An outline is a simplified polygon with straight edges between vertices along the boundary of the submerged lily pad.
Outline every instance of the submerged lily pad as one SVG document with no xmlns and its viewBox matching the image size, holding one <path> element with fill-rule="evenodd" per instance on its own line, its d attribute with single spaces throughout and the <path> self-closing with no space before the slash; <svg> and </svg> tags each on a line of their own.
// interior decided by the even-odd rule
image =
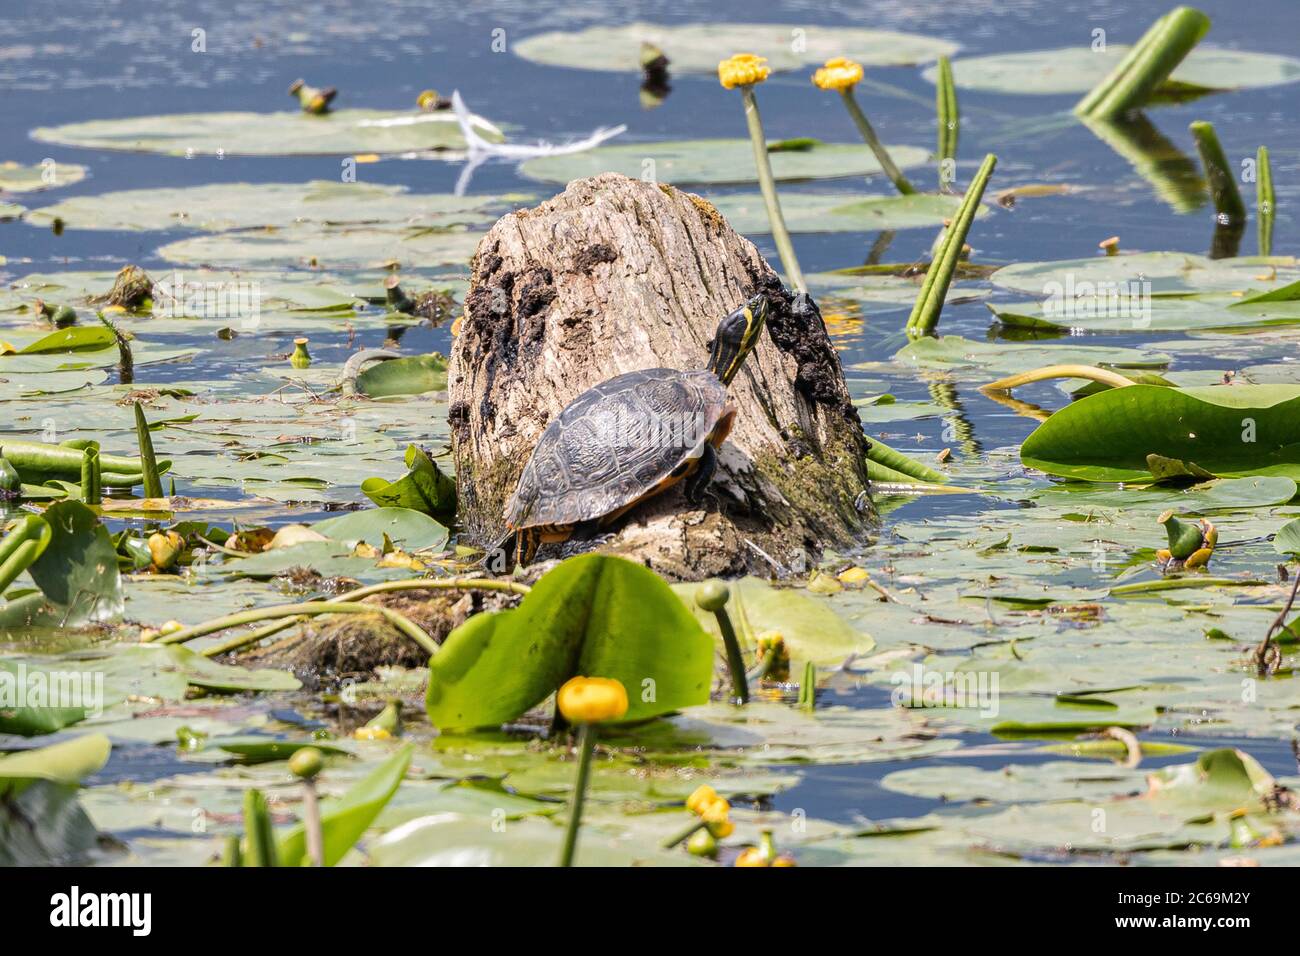
<svg viewBox="0 0 1300 956">
<path fill-rule="evenodd" d="M 790 232 L 801 233 L 866 231 L 936 226 L 953 217 L 962 197 L 954 195 L 924 194 L 877 196 L 844 193 L 797 193 L 788 191 L 781 194 L 783 218 Z M 737 232 L 753 234 L 770 233 L 770 225 L 762 195 L 754 193 L 710 197 L 710 201 Z M 982 205 L 976 214 L 984 214 L 987 210 Z"/>
<path fill-rule="evenodd" d="M 953 77 L 958 88 L 991 92 L 1042 95 L 1058 94 L 1083 94 L 1092 89 L 1118 65 L 1130 48 L 1122 44 L 1107 44 L 1104 51 L 1096 51 L 1086 46 L 963 58 L 952 62 Z M 1300 59 L 1283 55 L 1203 47 L 1196 47 L 1171 74 L 1169 86 L 1182 92 L 1255 88 L 1291 83 L 1300 80 Z M 933 83 L 937 74 L 932 66 L 923 75 Z"/>
<path fill-rule="evenodd" d="M 813 27 L 804 25 L 759 23 L 699 23 L 664 25 L 639 22 L 615 27 L 596 26 L 577 31 L 557 31 L 533 35 L 513 45 L 520 57 L 536 62 L 578 69 L 612 71 L 640 71 L 640 45 L 646 41 L 659 47 L 669 59 L 669 70 L 678 73 L 713 73 L 726 50 L 743 50 L 767 57 L 772 70 L 789 70 L 838 56 L 850 57 L 868 66 L 907 65 L 928 62 L 957 51 L 957 43 L 910 33 L 843 27 Z"/>
<path fill-rule="evenodd" d="M 193 113 L 97 120 L 34 129 L 31 136 L 38 141 L 78 147 L 162 153 L 168 155 L 342 155 L 356 153 L 395 153 L 424 150 L 459 149 L 466 145 L 455 116 L 449 111 L 431 113 L 351 109 L 316 117 L 299 112 L 256 113 L 252 112 Z M 481 117 L 474 117 L 474 124 L 482 138 L 498 141 L 503 138 L 499 129 Z"/>
<path fill-rule="evenodd" d="M 425 227 L 387 228 L 352 226 L 324 231 L 312 225 L 294 225 L 281 229 L 261 229 L 226 232 L 197 236 L 166 245 L 157 251 L 160 256 L 173 262 L 231 267 L 244 265 L 314 267 L 337 269 L 374 268 L 396 261 L 414 269 L 434 264 L 466 264 L 483 234 L 457 229 L 438 229 Z"/>
<path fill-rule="evenodd" d="M 640 179 L 651 165 L 656 181 L 677 184 L 706 183 L 719 184 L 757 181 L 751 142 L 747 139 L 708 139 L 605 146 L 579 153 L 529 159 L 520 166 L 521 173 L 531 178 L 560 184 L 609 171 Z M 817 144 L 806 150 L 773 152 L 769 156 L 775 180 L 790 181 L 872 175 L 883 171 L 871 151 L 861 144 Z M 928 149 L 889 144 L 888 151 L 900 169 L 923 165 L 930 158 Z"/>
<path fill-rule="evenodd" d="M 122 231 L 185 229 L 208 232 L 309 223 L 324 227 L 375 224 L 441 227 L 489 222 L 496 217 L 484 210 L 523 197 L 464 196 L 412 193 L 402 186 L 313 180 L 305 183 L 222 183 L 187 187 L 136 189 L 70 198 L 32 212 L 25 221 L 44 227 L 58 218 L 65 228 Z"/>
</svg>

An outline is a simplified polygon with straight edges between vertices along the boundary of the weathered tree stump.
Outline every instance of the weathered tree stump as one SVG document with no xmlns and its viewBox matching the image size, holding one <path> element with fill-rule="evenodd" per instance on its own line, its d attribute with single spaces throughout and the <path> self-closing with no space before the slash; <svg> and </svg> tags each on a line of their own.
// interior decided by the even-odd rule
<svg viewBox="0 0 1300 956">
<path fill-rule="evenodd" d="M 680 486 L 630 511 L 599 547 L 641 561 L 667 577 L 686 579 L 746 571 L 797 570 L 826 545 L 846 546 L 863 534 L 866 442 L 835 351 L 817 312 L 792 310 L 790 295 L 753 245 L 736 233 L 710 203 L 690 193 L 613 174 L 571 182 L 564 193 L 534 208 L 501 218 L 478 245 L 462 323 L 450 362 L 450 412 L 462 527 L 471 539 L 486 545 L 504 532 L 502 509 L 545 425 L 580 392 L 612 376 L 650 367 L 703 368 L 718 319 L 758 292 L 767 295 L 770 305 L 767 332 L 729 388 L 738 419 L 719 455 L 719 470 L 702 507 L 689 506 Z M 552 545 L 540 557 L 557 555 Z"/>
</svg>

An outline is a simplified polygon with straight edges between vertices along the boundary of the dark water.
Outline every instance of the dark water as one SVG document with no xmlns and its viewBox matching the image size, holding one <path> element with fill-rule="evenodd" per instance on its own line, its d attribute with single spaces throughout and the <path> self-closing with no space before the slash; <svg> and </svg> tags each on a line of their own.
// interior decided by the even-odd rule
<svg viewBox="0 0 1300 956">
<path fill-rule="evenodd" d="M 340 107 L 405 108 L 422 88 L 460 89 L 473 110 L 511 127 L 514 140 L 562 140 L 601 125 L 628 124 L 624 141 L 746 135 L 739 104 L 709 76 L 678 76 L 663 107 L 647 112 L 638 107 L 638 76 L 543 67 L 491 49 L 494 30 L 504 30 L 508 43 L 543 30 L 627 22 L 759 21 L 877 27 L 926 33 L 958 41 L 964 56 L 1088 44 L 1095 26 L 1107 29 L 1111 42 L 1132 42 L 1170 0 L 961 0 L 794 2 L 500 2 L 314 0 L 308 3 L 195 0 L 188 2 L 0 0 L 0 159 L 36 163 L 48 156 L 88 166 L 92 174 L 82 184 L 22 198 L 28 207 L 110 190 L 218 182 L 335 179 L 339 157 L 178 158 L 49 146 L 28 138 L 34 126 L 152 113 L 288 109 L 287 86 L 297 77 L 340 87 Z M 1026 121 L 1068 111 L 1075 96 L 1016 96 L 963 91 L 959 182 L 989 150 L 1001 158 L 993 189 L 1016 183 L 1061 182 L 1090 187 L 1070 195 L 1036 199 L 979 220 L 971 235 L 975 258 L 991 264 L 1095 255 L 1099 240 L 1118 233 L 1125 248 L 1208 252 L 1214 224 L 1209 208 L 1181 215 L 1160 201 L 1126 161 L 1076 123 L 1044 132 L 1026 132 Z M 1189 158 L 1197 156 L 1187 123 L 1213 120 L 1233 165 L 1269 145 L 1279 203 L 1274 251 L 1295 253 L 1293 208 L 1300 195 L 1300 118 L 1294 85 L 1210 97 L 1152 111 L 1152 122 Z M 0 224 L 1 274 L 163 265 L 154 251 L 180 234 L 70 231 L 60 236 L 13 221 Z M 806 781 L 777 804 L 836 820 L 927 812 L 933 802 L 883 792 L 876 782 L 896 764 L 801 769 Z M 1300 31 L 1300 5 L 1293 0 L 1201 0 L 1214 25 L 1207 43 L 1294 55 Z M 835 97 L 810 94 L 805 71 L 774 76 L 760 91 L 768 135 L 854 142 L 855 132 Z M 894 95 L 863 90 L 863 103 L 886 141 L 929 145 L 934 142 L 933 88 L 914 68 L 871 69 L 869 79 L 896 89 Z M 290 335 L 267 334 L 252 351 L 209 348 L 192 363 L 148 368 L 148 381 L 217 379 L 288 350 Z M 359 167 L 361 180 L 435 192 L 451 191 L 460 166 L 437 161 L 392 161 Z M 808 272 L 863 263 L 877 234 L 795 235 L 798 256 Z M 985 449 L 1020 442 L 1034 425 L 969 390 L 958 395 Z M 861 336 L 838 340 L 846 363 L 889 359 L 907 311 L 874 309 Z M 471 191 L 550 194 L 552 187 L 520 178 L 510 164 L 487 164 L 476 173 Z M 945 309 L 942 331 L 983 339 L 990 323 L 983 304 L 976 302 Z M 899 231 L 884 258 L 910 262 L 927 252 L 933 230 Z M 1250 750 L 1276 774 L 1295 772 L 1287 748 L 1253 740 Z M 313 352 L 323 361 L 342 361 L 349 352 L 341 335 L 313 337 Z M 448 351 L 447 330 L 412 330 L 403 346 Z M 889 387 L 901 399 L 928 399 L 923 382 L 894 380 Z M 902 425 L 936 439 L 943 422 L 931 419 Z M 195 28 L 205 29 L 208 53 L 190 51 Z M 1001 766 L 1007 758 L 956 757 L 947 759 Z M 359 345 L 379 346 L 383 332 L 366 330 Z M 761 251 L 776 262 L 770 238 L 756 237 Z M 1242 254 L 1256 252 L 1253 230 L 1242 241 Z M 829 182 L 800 189 L 845 189 L 847 184 Z M 163 768 L 136 767 L 147 778 Z"/>
</svg>

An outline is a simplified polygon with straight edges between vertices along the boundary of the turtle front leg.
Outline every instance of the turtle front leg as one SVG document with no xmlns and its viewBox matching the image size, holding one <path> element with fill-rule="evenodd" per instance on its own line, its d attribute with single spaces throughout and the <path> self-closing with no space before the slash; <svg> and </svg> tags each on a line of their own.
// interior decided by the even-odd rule
<svg viewBox="0 0 1300 956">
<path fill-rule="evenodd" d="M 703 501 L 704 493 L 717 471 L 717 455 L 712 443 L 705 443 L 704 450 L 696 469 L 686 480 L 685 494 L 688 502 L 694 505 L 698 505 Z"/>
<path fill-rule="evenodd" d="M 523 568 L 532 562 L 542 542 L 541 528 L 534 527 L 521 529 L 517 532 L 516 543 L 516 564 Z"/>
</svg>

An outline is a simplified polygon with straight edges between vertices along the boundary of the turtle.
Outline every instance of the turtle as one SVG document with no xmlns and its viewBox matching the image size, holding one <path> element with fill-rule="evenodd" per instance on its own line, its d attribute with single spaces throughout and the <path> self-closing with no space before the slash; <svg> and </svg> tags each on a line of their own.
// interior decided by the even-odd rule
<svg viewBox="0 0 1300 956">
<path fill-rule="evenodd" d="M 653 368 L 625 373 L 603 381 L 574 398 L 547 426 L 537 443 L 503 512 L 508 533 L 499 546 L 508 550 L 512 543 L 517 564 L 530 564 L 542 542 L 560 542 L 610 526 L 633 507 L 685 480 L 687 500 L 697 505 L 717 468 L 716 454 L 732 428 L 737 409 L 728 400 L 728 387 L 757 342 L 768 316 L 768 298 L 758 294 L 725 316 L 718 324 L 706 367 L 694 370 Z"/>
</svg>

